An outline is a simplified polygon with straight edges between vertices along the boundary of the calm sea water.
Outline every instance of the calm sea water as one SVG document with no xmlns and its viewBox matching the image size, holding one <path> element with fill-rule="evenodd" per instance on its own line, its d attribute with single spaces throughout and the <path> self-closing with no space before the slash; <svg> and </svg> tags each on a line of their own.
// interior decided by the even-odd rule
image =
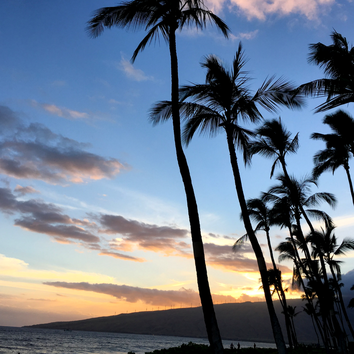
<svg viewBox="0 0 354 354">
<path fill-rule="evenodd" d="M 78 331 L 69 331 L 31 328 L 3 327 L 0 326 L 0 354 L 67 354 L 71 353 L 80 354 L 125 354 L 131 351 L 140 354 L 158 349 L 174 347 L 179 346 L 184 343 L 192 342 L 202 344 L 208 344 L 207 339 L 180 337 L 127 334 Z M 263 343 L 257 343 L 257 347 L 275 347 L 275 344 Z M 248 347 L 253 346 L 253 342 L 240 342 L 241 347 Z M 232 341 L 227 340 L 223 341 L 224 347 L 229 347 Z"/>
</svg>

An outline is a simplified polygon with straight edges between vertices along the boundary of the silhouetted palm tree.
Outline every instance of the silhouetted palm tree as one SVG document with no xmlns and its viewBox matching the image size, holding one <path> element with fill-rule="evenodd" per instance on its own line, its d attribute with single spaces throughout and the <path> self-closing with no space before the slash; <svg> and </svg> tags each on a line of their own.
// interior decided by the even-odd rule
<svg viewBox="0 0 354 354">
<path fill-rule="evenodd" d="M 300 86 L 298 92 L 317 97 L 327 97 L 326 101 L 317 107 L 316 112 L 322 112 L 354 101 L 354 48 L 349 46 L 347 39 L 334 30 L 331 35 L 332 45 L 325 45 L 319 42 L 309 46 L 310 50 L 308 61 L 317 65 L 324 69 L 325 78 L 312 81 Z"/>
<path fill-rule="evenodd" d="M 279 352 L 285 353 L 286 349 L 280 326 L 273 305 L 269 288 L 266 265 L 261 248 L 255 235 L 247 211 L 247 207 L 245 198 L 235 150 L 235 146 L 243 151 L 243 156 L 246 163 L 249 159 L 248 149 L 249 137 L 253 133 L 239 125 L 241 120 L 256 122 L 263 118 L 257 105 L 274 112 L 278 105 L 282 104 L 291 107 L 300 107 L 302 103 L 301 97 L 293 97 L 293 86 L 283 80 L 266 79 L 260 89 L 253 95 L 248 86 L 249 77 L 242 70 L 245 64 L 244 54 L 240 43 L 233 62 L 231 70 L 227 70 L 216 56 L 208 56 L 201 65 L 207 69 L 206 84 L 183 86 L 180 91 L 181 98 L 180 111 L 188 120 L 184 132 L 184 140 L 189 143 L 196 131 L 206 132 L 214 136 L 222 127 L 226 133 L 227 141 L 235 184 L 246 230 L 256 256 L 260 272 L 274 335 Z M 171 114 L 171 107 L 169 102 L 160 102 L 153 110 L 156 119 L 160 120 L 169 118 Z M 187 98 L 194 102 L 186 102 Z"/>
<path fill-rule="evenodd" d="M 297 133 L 294 138 L 291 139 L 291 135 L 282 124 L 279 117 L 279 121 L 275 119 L 267 121 L 259 128 L 255 131 L 259 139 L 251 143 L 250 150 L 251 155 L 258 154 L 268 157 L 275 158 L 273 165 L 272 165 L 270 177 L 273 176 L 276 165 L 280 164 L 285 175 L 289 175 L 286 168 L 285 156 L 290 153 L 295 153 L 299 145 Z"/>
<path fill-rule="evenodd" d="M 304 292 L 303 298 L 307 300 L 306 306 L 312 314 L 313 324 L 317 335 L 316 327 L 319 332 L 322 340 L 326 348 L 328 349 L 328 336 L 326 331 L 324 331 L 323 326 L 319 319 L 320 313 L 316 313 L 315 309 L 317 304 L 314 303 L 314 299 L 317 295 L 310 286 L 311 283 L 314 284 L 315 280 L 309 276 L 308 268 L 308 264 L 307 260 L 300 257 L 298 250 L 302 248 L 301 242 L 296 239 L 291 232 L 291 237 L 286 238 L 286 241 L 280 243 L 276 248 L 279 253 L 279 262 L 286 260 L 293 261 L 294 264 L 293 269 L 293 274 L 292 283 L 294 287 L 294 285 L 301 286 Z M 306 275 L 307 279 L 310 279 L 306 285 L 304 280 L 302 274 Z M 325 325 L 327 322 L 326 318 L 324 318 Z"/>
<path fill-rule="evenodd" d="M 272 210 L 268 208 L 266 195 L 264 193 L 261 198 L 256 198 L 247 200 L 247 209 L 249 217 L 255 222 L 257 223 L 254 229 L 255 233 L 260 230 L 264 230 L 266 234 L 269 252 L 273 266 L 273 269 L 268 269 L 268 280 L 270 285 L 274 287 L 274 291 L 278 293 L 279 300 L 283 308 L 283 312 L 285 319 L 287 334 L 290 348 L 297 344 L 295 336 L 291 327 L 291 321 L 287 311 L 287 303 L 285 293 L 283 288 L 281 272 L 277 267 L 275 262 L 273 250 L 270 237 L 270 228 L 273 222 L 273 217 Z M 237 240 L 234 246 L 234 250 L 248 238 L 248 234 L 246 234 Z M 241 220 L 243 217 L 241 212 L 241 214 Z"/>
<path fill-rule="evenodd" d="M 301 225 L 300 221 L 301 217 L 304 217 L 311 231 L 315 230 L 309 218 L 311 216 L 316 219 L 324 221 L 326 225 L 332 225 L 332 221 L 329 215 L 322 211 L 311 207 L 318 206 L 321 202 L 325 202 L 333 208 L 336 204 L 336 198 L 332 193 L 324 192 L 318 192 L 310 195 L 312 185 L 317 186 L 316 180 L 312 178 L 306 178 L 300 181 L 295 178 L 290 176 L 290 180 L 283 175 L 279 175 L 276 179 L 281 182 L 268 190 L 270 200 L 274 194 L 280 198 L 287 198 L 292 205 L 292 209 L 299 231 L 301 230 Z"/>
<path fill-rule="evenodd" d="M 354 298 L 350 299 L 348 306 L 348 308 L 354 308 Z M 354 285 L 352 285 L 352 288 L 351 286 L 350 290 L 354 290 Z"/>
<path fill-rule="evenodd" d="M 318 346 L 320 342 L 317 328 L 316 327 L 314 320 L 315 315 L 316 316 L 314 308 L 308 303 L 306 303 L 304 307 L 303 305 L 303 311 L 308 315 L 312 318 L 311 319 L 315 332 L 317 339 L 317 340 Z"/>
<path fill-rule="evenodd" d="M 292 325 L 293 330 L 294 332 L 294 336 L 297 343 L 296 327 L 295 326 L 294 319 L 300 312 L 301 311 L 296 312 L 296 306 L 287 305 L 287 312 L 289 315 Z"/>
<path fill-rule="evenodd" d="M 257 223 L 254 229 L 255 233 L 260 230 L 265 231 L 267 239 L 268 246 L 269 252 L 274 269 L 277 269 L 276 263 L 275 263 L 273 251 L 271 243 L 270 234 L 270 227 L 272 223 L 272 215 L 271 210 L 267 207 L 265 199 L 261 197 L 262 198 L 255 198 L 247 200 L 247 208 L 248 214 L 251 219 L 252 220 Z M 235 246 L 239 242 L 243 242 L 243 239 L 248 239 L 248 235 L 246 234 L 238 240 L 241 241 L 236 241 Z M 241 212 L 241 219 L 243 219 L 243 216 Z"/>
<path fill-rule="evenodd" d="M 296 221 L 296 234 L 290 234 L 293 240 L 295 235 L 298 242 L 299 240 L 299 246 L 295 245 L 292 239 L 293 246 L 301 249 L 305 257 L 304 259 L 298 259 L 298 266 L 301 271 L 299 275 L 303 272 L 318 294 L 323 314 L 324 326 L 327 330 L 329 321 L 329 311 L 330 305 L 327 306 L 328 297 L 326 295 L 327 287 L 323 286 L 317 262 L 313 260 L 301 227 L 301 217 L 304 217 L 307 223 L 310 228 L 311 232 L 315 232 L 314 228 L 309 218 L 309 216 L 324 220 L 326 225 L 332 225 L 331 218 L 325 213 L 317 209 L 306 209 L 318 205 L 322 201 L 327 202 L 330 206 L 334 206 L 336 202 L 335 196 L 330 193 L 315 193 L 310 195 L 312 185 L 317 185 L 315 180 L 309 178 L 299 181 L 292 177 L 287 178 L 286 176 L 282 175 L 278 177 L 280 184 L 269 189 L 268 198 L 275 201 L 285 199 L 290 203 L 293 216 Z M 303 284 L 305 294 L 306 290 Z"/>
<path fill-rule="evenodd" d="M 333 287 L 337 294 L 340 305 L 345 319 L 352 336 L 354 337 L 354 331 L 348 316 L 343 299 L 339 283 L 341 279 L 340 261 L 334 259 L 335 256 L 345 255 L 347 251 L 354 250 L 354 240 L 346 238 L 339 245 L 337 242 L 337 238 L 333 232 L 334 230 L 334 226 L 311 233 L 307 240 L 311 243 L 314 258 L 319 257 L 321 261 L 323 272 L 325 272 L 325 262 L 327 263 L 331 272 L 333 280 Z"/>
<path fill-rule="evenodd" d="M 345 170 L 349 184 L 353 205 L 354 203 L 354 192 L 353 185 L 349 169 L 349 159 L 353 156 L 354 150 L 354 137 L 353 133 L 354 129 L 354 119 L 348 114 L 341 110 L 339 110 L 334 113 L 325 116 L 323 123 L 329 125 L 334 132 L 330 134 L 313 133 L 311 136 L 312 139 L 321 140 L 326 143 L 326 149 L 318 151 L 314 157 L 315 168 L 314 166 L 313 174 L 315 178 L 319 177 L 323 172 L 330 170 L 333 174 L 338 167 L 342 166 Z"/>
<path fill-rule="evenodd" d="M 94 37 L 100 35 L 105 28 L 117 27 L 124 28 L 141 28 L 149 32 L 139 44 L 133 54 L 132 58 L 133 62 L 140 51 L 144 49 L 147 44 L 161 35 L 168 44 L 171 62 L 171 93 L 173 129 L 175 146 L 178 164 L 186 195 L 192 239 L 199 291 L 210 345 L 215 353 L 222 353 L 223 349 L 214 311 L 208 280 L 197 205 L 188 165 L 182 146 L 178 98 L 179 81 L 176 42 L 176 31 L 192 25 L 203 30 L 208 22 L 215 24 L 227 38 L 229 30 L 226 24 L 218 17 L 205 7 L 203 0 L 132 0 L 123 2 L 120 6 L 100 8 L 88 24 L 88 31 Z"/>
</svg>

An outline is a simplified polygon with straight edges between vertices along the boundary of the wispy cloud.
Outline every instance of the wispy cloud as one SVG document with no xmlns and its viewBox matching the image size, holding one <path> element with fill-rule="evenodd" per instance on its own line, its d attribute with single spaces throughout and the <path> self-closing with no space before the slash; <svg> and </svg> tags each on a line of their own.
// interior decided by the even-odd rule
<svg viewBox="0 0 354 354">
<path fill-rule="evenodd" d="M 127 77 L 135 81 L 141 82 L 142 81 L 153 80 L 153 76 L 147 76 L 142 70 L 138 69 L 136 69 L 130 61 L 125 58 L 123 54 L 121 54 L 121 60 L 118 66 L 118 68 L 124 72 Z"/>
<path fill-rule="evenodd" d="M 253 254 L 253 250 L 249 244 L 242 245 L 240 249 L 236 252 L 233 253 L 232 246 L 224 245 L 222 246 L 211 243 L 207 243 L 204 245 L 208 263 L 215 268 L 219 268 L 228 271 L 240 273 L 259 273 L 258 265 L 256 259 L 246 257 L 246 253 L 248 255 Z M 278 265 L 278 268 L 284 273 L 291 273 L 291 271 L 288 267 L 284 266 Z M 272 268 L 272 264 L 267 264 L 268 268 Z"/>
<path fill-rule="evenodd" d="M 101 256 L 108 256 L 119 259 L 124 260 L 126 260 L 138 262 L 144 262 L 146 261 L 142 258 L 139 258 L 116 252 L 102 250 L 99 254 Z"/>
<path fill-rule="evenodd" d="M 163 290 L 143 288 L 124 285 L 106 284 L 92 284 L 85 282 L 78 283 L 58 282 L 46 282 L 43 284 L 60 288 L 64 288 L 95 292 L 109 295 L 121 300 L 133 303 L 140 301 L 147 304 L 155 306 L 161 306 L 184 305 L 190 306 L 191 303 L 198 304 L 200 303 L 199 294 L 193 290 L 183 288 L 179 290 Z M 237 300 L 231 296 L 219 295 L 213 295 L 214 300 L 221 302 L 234 302 Z"/>
<path fill-rule="evenodd" d="M 244 33 L 240 33 L 237 35 L 230 34 L 229 38 L 233 41 L 240 40 L 249 40 L 254 39 L 257 35 L 259 31 L 258 30 L 254 30 L 254 31 Z"/>
<path fill-rule="evenodd" d="M 44 103 L 40 103 L 34 100 L 30 100 L 30 104 L 34 107 L 36 107 L 40 108 L 53 115 L 54 115 L 68 119 L 73 120 L 82 119 L 86 119 L 90 118 L 89 114 L 85 112 L 82 112 L 70 109 L 64 107 L 60 107 L 56 105 L 52 104 Z"/>
<path fill-rule="evenodd" d="M 123 170 L 129 167 L 113 158 L 105 158 L 87 151 L 87 145 L 54 133 L 42 124 L 33 123 L 28 126 L 24 125 L 17 116 L 13 119 L 16 114 L 6 107 L 0 107 L 0 122 L 4 128 L 0 135 L 0 173 L 16 178 L 37 179 L 41 180 L 54 184 L 64 184 L 68 182 L 77 183 L 82 183 L 87 180 L 97 180 L 105 178 L 113 178 Z"/>
<path fill-rule="evenodd" d="M 18 184 L 15 188 L 14 192 L 20 196 L 23 196 L 29 194 L 36 194 L 40 193 L 39 191 L 34 188 L 30 186 L 23 187 L 19 185 Z"/>
<path fill-rule="evenodd" d="M 335 2 L 335 0 L 274 0 L 270 1 L 258 0 L 232 0 L 228 1 L 224 0 L 207 0 L 207 5 L 217 13 L 221 12 L 224 6 L 235 7 L 241 13 L 249 19 L 256 18 L 260 20 L 265 20 L 268 15 L 275 14 L 281 16 L 285 16 L 295 14 L 303 15 L 310 20 L 317 20 L 320 14 L 330 8 Z"/>
</svg>

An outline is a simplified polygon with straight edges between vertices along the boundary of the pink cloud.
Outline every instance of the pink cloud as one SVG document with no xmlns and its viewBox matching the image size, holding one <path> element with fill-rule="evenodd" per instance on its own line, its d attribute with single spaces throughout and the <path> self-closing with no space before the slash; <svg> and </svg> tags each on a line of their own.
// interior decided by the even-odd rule
<svg viewBox="0 0 354 354">
<path fill-rule="evenodd" d="M 112 215 L 102 214 L 98 216 L 94 216 L 101 225 L 100 233 L 120 235 L 118 240 L 113 240 L 109 243 L 111 248 L 117 250 L 131 251 L 135 247 L 140 249 L 147 250 L 154 252 L 160 252 L 166 255 L 177 255 L 189 257 L 191 256 L 190 249 L 190 245 L 183 240 L 188 237 L 188 230 L 167 226 L 160 226 L 152 224 L 148 224 L 134 220 L 130 220 L 118 215 Z"/>
<path fill-rule="evenodd" d="M 281 16 L 287 16 L 293 14 L 298 14 L 304 16 L 310 20 L 316 20 L 322 12 L 330 8 L 335 2 L 334 0 L 274 0 L 270 1 L 258 0 L 231 0 L 227 2 L 224 0 L 207 0 L 207 5 L 213 10 L 219 13 L 221 12 L 223 7 L 228 6 L 232 8 L 235 8 L 249 19 L 256 18 L 260 20 L 265 20 L 267 16 L 274 14 Z"/>
</svg>

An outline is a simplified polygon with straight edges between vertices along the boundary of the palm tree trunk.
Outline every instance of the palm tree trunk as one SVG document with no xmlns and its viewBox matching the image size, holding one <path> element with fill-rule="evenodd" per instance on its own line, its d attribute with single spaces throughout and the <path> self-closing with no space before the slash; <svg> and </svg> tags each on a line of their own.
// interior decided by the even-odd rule
<svg viewBox="0 0 354 354">
<path fill-rule="evenodd" d="M 269 231 L 269 227 L 267 227 L 265 231 L 266 233 L 267 241 L 271 259 L 276 276 L 278 276 L 278 284 L 276 284 L 276 288 L 281 305 L 283 309 L 283 313 L 285 318 L 286 329 L 288 338 L 289 346 L 292 350 L 294 344 L 296 347 L 297 343 L 295 341 L 294 343 L 294 338 L 291 327 L 291 323 L 289 315 L 287 309 L 287 305 L 285 293 L 282 286 L 281 274 L 280 270 L 278 274 L 277 270 L 278 270 L 275 262 Z"/>
<path fill-rule="evenodd" d="M 234 146 L 232 133 L 225 127 L 229 152 L 230 156 L 230 160 L 233 172 L 236 189 L 243 218 L 244 225 L 256 257 L 259 270 L 261 277 L 264 293 L 269 314 L 274 338 L 279 354 L 286 354 L 286 347 L 282 332 L 274 307 L 272 300 L 269 284 L 266 263 L 260 246 L 253 230 L 248 214 L 246 201 L 244 195 L 243 189 Z"/>
<path fill-rule="evenodd" d="M 307 301 L 314 313 L 314 317 L 316 324 L 321 336 L 321 338 L 325 347 L 327 353 L 329 353 L 329 341 L 326 330 L 326 321 L 324 318 L 324 327 L 322 330 L 320 321 L 315 312 L 315 310 L 312 299 L 310 297 L 306 289 L 304 281 L 301 274 L 300 267 L 300 266 L 302 262 L 299 254 L 297 248 L 294 238 L 294 236 L 291 227 L 291 226 L 290 222 L 287 226 L 289 231 L 291 241 L 293 245 L 295 253 L 295 256 L 294 263 L 299 275 L 300 282 L 306 297 Z M 306 267 L 302 267 L 305 272 L 305 276 L 309 279 L 311 279 L 312 275 L 310 275 L 307 271 Z"/>
<path fill-rule="evenodd" d="M 180 172 L 183 182 L 186 196 L 193 248 L 199 293 L 201 301 L 207 333 L 210 345 L 214 354 L 223 354 L 223 346 L 217 322 L 210 290 L 205 259 L 203 243 L 201 233 L 198 209 L 191 177 L 186 158 L 182 147 L 181 138 L 181 132 L 179 110 L 179 102 L 178 91 L 179 87 L 178 76 L 178 62 L 177 57 L 175 29 L 170 27 L 169 40 L 169 45 L 171 61 L 171 83 L 172 87 L 171 92 L 172 110 L 173 130 L 177 159 Z"/>
<path fill-rule="evenodd" d="M 299 205 L 299 208 L 301 213 L 304 217 L 312 233 L 313 231 L 314 233 L 314 229 L 312 224 L 302 206 L 303 205 Z M 287 171 L 285 160 L 284 158 L 280 158 L 279 160 L 281 164 L 283 171 L 284 174 L 287 180 L 290 182 L 290 177 Z"/>
<path fill-rule="evenodd" d="M 340 302 L 340 305 L 342 309 L 343 314 L 349 329 L 351 333 L 351 335 L 354 339 L 354 331 L 347 313 L 342 294 L 337 277 L 336 276 L 332 266 L 330 264 L 330 268 L 334 282 Z"/>
<path fill-rule="evenodd" d="M 302 205 L 299 204 L 294 206 L 299 209 L 295 212 L 295 216 L 301 239 L 303 245 L 303 249 L 310 268 L 310 272 L 315 279 L 317 283 L 319 288 L 318 297 L 320 302 L 324 329 L 324 333 L 326 333 L 326 329 L 333 333 L 333 327 L 331 328 L 332 323 L 334 326 L 335 319 L 333 319 L 332 311 L 330 309 L 332 308 L 331 304 L 328 304 L 329 298 L 327 295 L 325 290 L 328 289 L 328 286 L 324 288 L 324 286 L 322 282 L 319 274 L 317 270 L 312 266 L 312 262 L 310 253 L 305 239 L 302 232 L 300 221 L 300 214 L 304 217 L 312 233 L 315 231 L 312 224 L 309 219 Z M 290 178 L 287 171 L 285 162 L 284 158 L 280 159 L 280 160 L 284 174 L 290 183 Z M 338 336 L 340 341 L 341 334 L 338 330 Z M 326 272 L 325 268 L 323 272 Z"/>
<path fill-rule="evenodd" d="M 352 198 L 353 206 L 354 204 L 354 190 L 352 181 L 351 176 L 349 170 L 349 165 L 344 165 L 345 170 L 347 175 L 347 177 L 349 184 L 351 194 Z"/>
</svg>

